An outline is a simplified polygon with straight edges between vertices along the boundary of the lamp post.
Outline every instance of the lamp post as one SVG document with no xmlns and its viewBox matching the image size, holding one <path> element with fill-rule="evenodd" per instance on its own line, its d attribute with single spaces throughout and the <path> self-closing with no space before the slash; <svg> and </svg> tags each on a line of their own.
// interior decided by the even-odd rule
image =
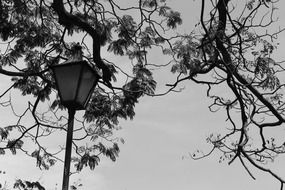
<svg viewBox="0 0 285 190">
<path fill-rule="evenodd" d="M 51 67 L 53 72 L 56 84 L 61 101 L 61 102 L 68 110 L 68 123 L 67 130 L 66 145 L 64 167 L 62 190 L 68 190 L 69 184 L 70 167 L 72 146 L 73 132 L 74 121 L 74 117 L 76 110 L 81 110 L 85 108 L 98 81 L 98 75 L 92 67 L 86 61 L 80 60 L 70 60 L 72 61 L 67 61 L 62 64 L 55 65 Z"/>
</svg>

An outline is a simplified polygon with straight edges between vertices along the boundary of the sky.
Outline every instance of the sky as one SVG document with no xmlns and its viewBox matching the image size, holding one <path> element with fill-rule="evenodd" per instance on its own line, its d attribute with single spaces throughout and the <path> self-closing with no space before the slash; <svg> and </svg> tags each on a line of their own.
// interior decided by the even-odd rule
<svg viewBox="0 0 285 190">
<path fill-rule="evenodd" d="M 209 112 L 208 107 L 211 102 L 206 96 L 206 87 L 196 85 L 190 82 L 187 82 L 182 85 L 186 88 L 180 93 L 174 93 L 161 97 L 144 97 L 136 107 L 136 117 L 131 121 L 122 121 L 120 124 L 122 128 L 117 135 L 124 138 L 125 144 L 120 145 L 120 155 L 115 163 L 107 159 L 102 159 L 98 167 L 93 172 L 86 168 L 79 174 L 72 175 L 70 180 L 71 184 L 76 183 L 81 183 L 84 185 L 79 189 L 86 190 L 90 189 L 107 190 L 183 190 L 196 189 L 194 190 L 217 189 L 221 190 L 256 189 L 262 190 L 273 189 L 279 189 L 279 183 L 268 175 L 254 169 L 252 170 L 257 180 L 252 180 L 238 161 L 229 166 L 227 162 L 221 163 L 218 162 L 219 154 L 214 154 L 207 158 L 196 161 L 190 158 L 189 154 L 200 148 L 206 152 L 212 147 L 205 140 L 211 133 L 216 132 L 225 126 L 225 115 L 218 113 L 213 113 Z M 0 171 L 6 171 L 0 173 L 0 183 L 9 182 L 15 179 L 20 178 L 25 180 L 38 181 L 49 189 L 61 189 L 61 184 L 63 168 L 63 164 L 58 164 L 47 171 L 42 171 L 35 167 L 35 161 L 27 156 L 19 154 L 18 156 L 7 155 L 0 157 Z M 200 1 L 184 0 L 168 0 L 175 9 L 181 11 L 184 21 L 182 31 L 189 32 L 199 19 Z M 8 113 L 2 110 L 0 113 L 1 124 L 4 125 L 11 119 Z M 284 168 L 285 164 L 278 160 L 274 168 Z M 281 45 L 285 43 L 285 33 L 279 37 Z M 280 23 L 285 23 L 285 20 L 280 13 Z M 285 3 L 282 1 L 279 8 L 285 9 Z M 280 170 L 280 174 L 285 177 L 285 171 Z M 157 60 L 164 60 L 161 56 Z M 163 79 L 164 75 L 158 76 Z"/>
</svg>

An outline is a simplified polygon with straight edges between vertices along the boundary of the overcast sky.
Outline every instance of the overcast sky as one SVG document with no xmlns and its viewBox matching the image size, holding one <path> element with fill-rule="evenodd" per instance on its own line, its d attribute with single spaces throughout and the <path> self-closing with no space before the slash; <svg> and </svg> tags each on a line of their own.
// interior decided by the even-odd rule
<svg viewBox="0 0 285 190">
<path fill-rule="evenodd" d="M 214 114 L 209 112 L 207 108 L 211 101 L 205 97 L 205 87 L 195 85 L 189 82 L 184 83 L 185 89 L 182 93 L 171 94 L 166 96 L 153 98 L 149 97 L 142 98 L 136 108 L 136 116 L 133 121 L 122 121 L 120 125 L 124 128 L 117 133 L 124 138 L 126 142 L 120 146 L 121 151 L 118 159 L 115 163 L 106 159 L 102 159 L 100 164 L 93 172 L 86 168 L 80 174 L 72 176 L 70 182 L 79 182 L 83 183 L 82 190 L 172 190 L 186 190 L 193 189 L 197 190 L 212 189 L 226 190 L 251 189 L 267 190 L 279 188 L 279 183 L 268 175 L 255 170 L 252 171 L 257 179 L 253 181 L 238 161 L 229 166 L 225 163 L 218 163 L 218 155 L 214 154 L 210 157 L 197 161 L 192 160 L 188 155 L 197 149 L 201 149 L 206 151 L 212 147 L 204 142 L 207 136 L 211 133 L 225 127 L 225 116 L 218 113 Z M 41 171 L 35 167 L 35 161 L 23 155 L 12 156 L 8 155 L 0 157 L 0 170 L 7 173 L 0 173 L 0 183 L 6 181 L 10 183 L 12 179 L 20 178 L 26 180 L 36 181 L 38 180 L 49 189 L 61 189 L 61 185 L 63 166 L 59 164 L 47 171 Z M 189 32 L 193 26 L 197 23 L 199 17 L 200 1 L 184 0 L 170 0 L 171 4 L 182 13 L 184 19 L 185 33 Z M 1 122 L 3 126 L 10 116 L 9 113 L 1 111 Z M 285 44 L 284 33 L 280 37 L 280 43 Z M 285 5 L 284 1 L 279 3 L 279 7 L 284 9 Z M 284 168 L 284 164 L 277 162 L 279 168 Z M 280 17 L 280 23 L 285 23 L 285 19 Z M 285 178 L 285 170 L 280 172 Z M 161 56 L 157 60 L 164 60 Z"/>
</svg>

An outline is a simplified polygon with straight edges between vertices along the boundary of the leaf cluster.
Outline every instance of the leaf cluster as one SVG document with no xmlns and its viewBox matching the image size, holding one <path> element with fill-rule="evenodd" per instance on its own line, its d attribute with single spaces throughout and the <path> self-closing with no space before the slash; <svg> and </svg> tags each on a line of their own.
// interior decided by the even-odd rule
<svg viewBox="0 0 285 190">
<path fill-rule="evenodd" d="M 77 171 L 81 171 L 84 167 L 88 167 L 92 170 L 94 170 L 97 165 L 98 165 L 100 161 L 99 154 L 102 154 L 110 159 L 115 162 L 117 157 L 119 156 L 119 151 L 120 151 L 117 143 L 113 143 L 113 146 L 111 147 L 107 147 L 101 143 L 97 144 L 99 145 L 94 146 L 91 148 L 85 149 L 87 148 L 82 147 L 82 151 L 85 153 L 79 158 L 73 158 L 74 163 L 75 161 L 75 166 L 77 170 Z M 96 155 L 96 152 L 98 152 L 100 153 Z"/>
<path fill-rule="evenodd" d="M 37 180 L 36 182 L 24 181 L 20 179 L 17 179 L 15 183 L 14 182 L 14 187 L 13 187 L 14 189 L 25 190 L 31 190 L 36 189 L 41 190 L 45 190 L 45 189 Z"/>
</svg>

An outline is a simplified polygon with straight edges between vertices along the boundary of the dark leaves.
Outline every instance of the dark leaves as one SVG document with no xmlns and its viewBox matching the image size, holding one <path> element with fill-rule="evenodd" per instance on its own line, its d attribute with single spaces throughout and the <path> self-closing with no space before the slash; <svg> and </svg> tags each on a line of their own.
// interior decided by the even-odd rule
<svg viewBox="0 0 285 190">
<path fill-rule="evenodd" d="M 165 38 L 161 37 L 160 35 L 158 38 L 157 36 L 154 40 L 154 41 L 156 44 L 160 44 L 165 42 Z"/>
<path fill-rule="evenodd" d="M 5 150 L 2 148 L 0 148 L 0 155 L 4 155 L 5 154 Z"/>
<path fill-rule="evenodd" d="M 137 71 L 141 75 L 145 75 L 145 82 L 138 83 L 138 81 L 134 81 L 127 84 L 123 87 L 125 90 L 123 96 L 108 96 L 98 89 L 94 92 L 89 104 L 84 115 L 87 122 L 94 122 L 95 120 L 97 126 L 102 127 L 106 127 L 109 129 L 113 129 L 118 123 L 119 118 L 127 119 L 128 118 L 132 119 L 134 116 L 134 104 L 137 100 L 142 94 L 144 92 L 153 93 L 155 86 L 155 82 L 151 83 L 151 79 L 147 79 L 149 74 L 149 71 L 141 69 L 143 70 Z M 104 131 L 107 132 L 109 131 Z"/>
<path fill-rule="evenodd" d="M 11 34 L 11 32 L 13 29 L 13 25 L 10 23 L 3 23 L 1 24 L 0 22 L 0 37 L 3 41 L 7 41 Z"/>
<path fill-rule="evenodd" d="M 103 154 L 105 156 L 109 158 L 113 161 L 115 161 L 119 154 L 119 150 L 120 152 L 118 145 L 115 143 L 114 142 L 112 147 L 107 147 L 101 143 L 97 144 L 99 145 L 95 145 L 93 151 L 97 151 L 101 152 L 97 155 L 91 153 L 90 150 L 85 150 L 87 149 L 83 148 L 85 151 L 84 155 L 79 159 L 75 158 L 72 159 L 76 161 L 76 162 L 75 166 L 77 170 L 77 171 L 81 171 L 84 167 L 88 167 L 92 170 L 94 170 L 97 165 L 98 165 L 100 161 L 99 154 Z"/>
<path fill-rule="evenodd" d="M 1 63 L 0 61 L 1 66 L 11 65 L 15 64 L 18 58 L 20 57 L 18 53 L 15 57 L 12 52 L 12 54 L 10 53 L 9 53 L 7 54 L 2 57 L 0 57 L 1 59 Z"/>
<path fill-rule="evenodd" d="M 167 6 L 161 6 L 159 10 L 159 15 L 163 16 L 167 16 L 169 11 L 171 10 L 171 8 Z"/>
<path fill-rule="evenodd" d="M 37 82 L 37 77 L 28 77 L 30 78 L 25 77 L 23 78 L 12 78 L 12 81 L 14 81 L 14 88 L 17 88 L 21 90 L 23 96 L 31 94 L 36 95 L 37 95 L 40 89 Z"/>
<path fill-rule="evenodd" d="M 118 156 L 120 151 L 118 146 L 115 142 L 113 145 L 113 147 L 107 148 L 105 148 L 101 143 L 100 145 L 101 151 L 105 156 L 109 157 L 112 161 L 116 161 L 116 159 Z"/>
<path fill-rule="evenodd" d="M 117 30 L 118 34 L 118 37 L 129 41 L 131 37 L 135 34 L 137 27 L 137 25 L 132 16 L 128 15 L 125 15 L 121 18 L 120 23 L 120 24 Z"/>
<path fill-rule="evenodd" d="M 56 163 L 56 160 L 52 158 L 51 157 L 51 156 L 44 151 L 38 150 L 34 150 L 31 154 L 32 157 L 36 158 L 37 167 L 42 168 L 47 170 Z"/>
<path fill-rule="evenodd" d="M 35 188 L 39 190 L 45 190 L 45 188 L 38 182 L 23 181 L 19 179 L 18 178 L 14 184 L 13 188 L 22 189 L 26 190 L 29 189 L 33 189 Z"/>
<path fill-rule="evenodd" d="M 277 88 L 280 84 L 280 82 L 278 78 L 274 75 L 274 71 L 273 66 L 275 65 L 275 61 L 272 59 L 268 57 L 258 57 L 256 61 L 255 71 L 255 75 L 260 77 L 262 80 L 259 87 L 263 88 L 264 89 L 268 89 L 272 90 Z"/>
<path fill-rule="evenodd" d="M 96 155 L 90 155 L 89 153 L 85 153 L 77 163 L 75 164 L 77 171 L 81 171 L 85 165 L 85 167 L 90 166 L 88 167 L 92 170 L 94 170 L 96 166 L 97 166 L 100 161 L 100 158 Z"/>
<path fill-rule="evenodd" d="M 194 73 L 198 71 L 199 71 L 201 64 L 199 57 L 199 53 L 197 47 L 198 45 L 191 36 L 185 36 L 185 37 L 180 40 L 182 41 L 178 41 L 174 44 L 173 51 L 170 52 L 168 51 L 165 52 L 170 54 L 172 53 L 177 56 L 177 61 L 173 66 L 172 65 L 171 72 L 176 73 L 181 73 L 185 75 Z"/>
<path fill-rule="evenodd" d="M 109 116 L 111 115 L 111 111 L 112 99 L 111 99 L 106 95 L 101 94 L 99 91 L 95 91 L 90 101 L 90 103 L 86 111 L 84 116 L 88 123 L 94 121 L 99 118 L 105 116 Z"/>
<path fill-rule="evenodd" d="M 90 156 L 89 156 L 88 160 L 88 164 L 91 170 L 94 170 L 95 168 L 95 166 L 97 166 L 100 160 L 98 156 L 94 155 Z"/>
<path fill-rule="evenodd" d="M 151 45 L 153 45 L 153 41 L 150 35 L 146 33 L 145 32 L 142 36 L 142 38 L 140 42 L 141 47 L 144 47 L 151 48 Z"/>
<path fill-rule="evenodd" d="M 5 128 L 0 128 L 0 134 L 1 140 L 6 140 L 9 134 L 9 131 Z"/>
<path fill-rule="evenodd" d="M 0 3 L 0 38 L 4 41 L 9 40 L 7 39 L 11 36 L 14 25 L 9 21 L 9 7 L 5 4 L 1 2 Z"/>
<path fill-rule="evenodd" d="M 145 0 L 143 1 L 142 2 L 142 6 L 145 7 L 153 8 L 153 7 L 157 6 L 157 4 L 156 0 Z"/>
<path fill-rule="evenodd" d="M 21 149 L 24 143 L 22 140 L 16 139 L 18 140 L 8 140 L 7 145 L 6 144 L 7 148 L 9 148 L 12 153 L 13 154 L 15 155 L 16 154 L 16 150 L 19 149 Z"/>
<path fill-rule="evenodd" d="M 84 58 L 93 63 L 103 74 L 98 87 L 95 91 L 84 115 L 85 122 L 93 122 L 88 134 L 92 143 L 97 143 L 98 137 L 110 137 L 119 122 L 120 118 L 131 119 L 135 116 L 134 106 L 144 94 L 153 95 L 156 87 L 156 82 L 153 77 L 151 70 L 147 67 L 147 52 L 152 46 L 161 45 L 167 40 L 158 34 L 159 31 L 167 32 L 171 28 L 176 28 L 182 21 L 178 12 L 172 11 L 169 7 L 160 5 L 165 4 L 165 0 L 143 0 L 140 5 L 141 11 L 132 7 L 132 11 L 126 11 L 116 14 L 110 7 L 95 1 L 84 1 L 78 0 L 72 1 L 64 7 L 69 7 L 67 11 L 75 21 L 84 25 L 66 21 L 65 29 L 62 25 L 65 19 L 61 18 L 60 11 L 55 11 L 59 1 L 55 1 L 52 5 L 50 3 L 33 1 L 15 0 L 11 1 L 2 1 L 4 6 L 0 6 L 0 36 L 3 41 L 10 40 L 7 50 L 1 57 L 1 66 L 9 66 L 20 73 L 18 77 L 12 78 L 13 88 L 20 90 L 23 96 L 35 97 L 36 104 L 30 103 L 27 112 L 33 108 L 33 118 L 38 127 L 38 133 L 34 135 L 35 129 L 23 134 L 33 140 L 38 139 L 47 135 L 45 126 L 54 124 L 59 121 L 50 121 L 44 113 L 39 116 L 40 112 L 37 108 L 37 100 L 43 101 L 49 98 L 51 91 L 55 88 L 53 79 L 48 69 L 50 65 L 60 63 L 71 55 L 69 39 L 68 34 L 72 35 L 85 36 L 78 40 L 86 46 Z M 116 71 L 113 65 L 104 64 L 103 59 L 96 59 L 87 39 L 97 36 L 91 34 L 97 34 L 103 39 L 97 40 L 95 44 L 108 47 L 108 51 L 116 55 L 126 55 L 132 61 L 137 61 L 137 65 L 133 66 L 133 74 L 123 87 L 108 89 L 101 88 L 102 80 L 105 84 L 113 79 L 115 81 L 114 75 Z M 98 152 L 80 152 L 82 156 L 76 165 L 79 171 L 86 166 L 93 170 L 99 162 L 99 152 L 113 161 L 118 157 L 119 149 L 117 143 L 110 147 L 100 144 L 94 148 Z M 36 161 L 38 167 L 47 169 L 55 163 L 53 157 L 40 146 L 30 154 Z M 5 128 L 0 128 L 0 139 L 8 143 L 6 148 L 11 150 L 14 155 L 18 148 L 22 148 L 23 142 L 19 140 L 9 140 L 10 131 Z M 58 98 L 52 102 L 51 107 L 55 113 L 57 108 L 63 108 Z M 141 20 L 136 16 L 122 14 L 133 14 L 134 10 L 143 15 Z M 24 182 L 17 184 L 25 189 L 33 184 Z M 152 15 L 156 15 L 155 19 L 161 16 L 163 20 L 153 20 Z M 5 153 L 4 149 L 0 149 L 0 155 Z M 53 127 L 51 132 L 61 128 Z M 90 34 L 87 38 L 82 32 Z M 114 10 L 118 11 L 119 6 L 115 6 Z M 20 133 L 27 128 L 22 127 Z M 105 73 L 110 73 L 105 78 Z M 19 123 L 23 122 L 20 117 Z M 21 116 L 26 119 L 26 115 Z"/>
<path fill-rule="evenodd" d="M 123 56 L 124 54 L 124 52 L 130 44 L 129 43 L 126 39 L 117 39 L 119 40 L 112 41 L 108 47 L 108 51 L 110 51 L 114 53 L 115 55 L 119 55 Z"/>
<path fill-rule="evenodd" d="M 167 26 L 173 29 L 177 27 L 177 25 L 178 25 L 182 24 L 182 20 L 179 12 L 170 11 L 166 16 L 167 16 Z"/>
<path fill-rule="evenodd" d="M 124 92 L 124 98 L 122 102 L 122 105 L 125 111 L 132 117 L 129 118 L 133 119 L 131 118 L 135 115 L 134 108 L 135 104 L 137 103 L 139 98 L 146 94 L 150 95 L 154 94 L 154 93 L 156 86 L 156 81 L 153 79 L 152 74 L 147 68 L 138 63 L 135 67 L 134 66 L 133 72 L 135 76 L 132 80 L 123 86 Z"/>
<path fill-rule="evenodd" d="M 46 84 L 46 86 L 44 87 L 42 87 L 45 83 L 38 82 L 40 81 L 37 76 L 32 76 L 30 77 L 16 77 L 12 78 L 12 80 L 14 83 L 14 88 L 21 90 L 23 96 L 28 95 L 34 95 L 35 97 L 39 97 L 41 101 L 46 101 L 44 100 L 49 99 L 49 96 L 51 92 L 51 86 Z"/>
</svg>

